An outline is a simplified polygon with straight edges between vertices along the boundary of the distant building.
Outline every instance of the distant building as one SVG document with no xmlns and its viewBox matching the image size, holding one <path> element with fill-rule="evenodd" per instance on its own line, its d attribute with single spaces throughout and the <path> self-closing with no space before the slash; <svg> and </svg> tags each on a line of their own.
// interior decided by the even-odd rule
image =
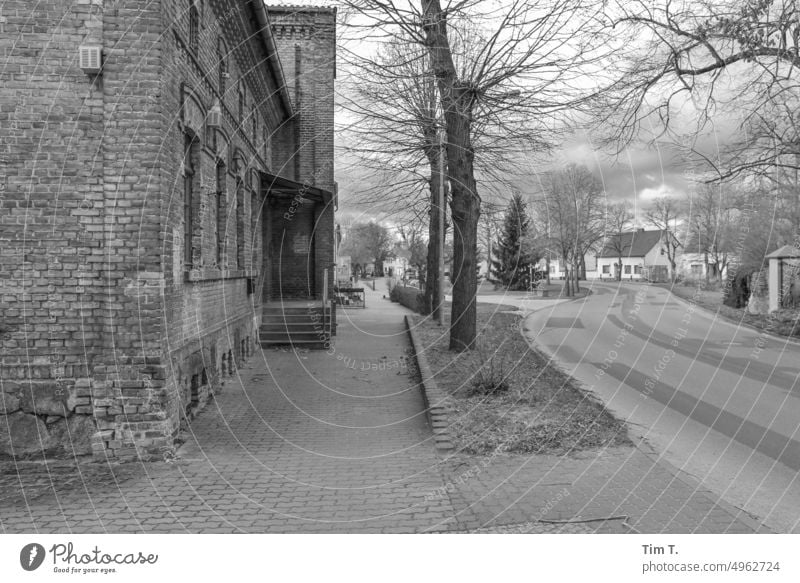
<svg viewBox="0 0 800 583">
<path fill-rule="evenodd" d="M 689 280 L 705 280 L 707 271 L 709 276 L 715 278 L 719 277 L 715 268 L 716 262 L 714 258 L 703 253 L 682 253 L 678 259 L 677 264 L 678 274 L 683 278 Z M 727 278 L 728 270 L 728 265 L 724 265 L 721 276 L 723 280 Z"/>
<path fill-rule="evenodd" d="M 541 258 L 536 265 L 537 271 L 546 272 L 549 270 L 550 279 L 564 279 L 565 275 L 565 266 L 563 260 L 555 255 L 551 255 L 549 260 L 545 257 Z M 591 252 L 584 255 L 584 260 L 585 274 L 585 279 L 592 279 L 596 277 L 597 262 L 595 254 Z"/>
<path fill-rule="evenodd" d="M 664 279 L 668 276 L 669 264 L 666 248 L 666 237 L 673 237 L 668 231 L 656 230 L 647 230 L 640 228 L 635 231 L 623 233 L 620 237 L 609 237 L 602 251 L 597 254 L 597 277 L 601 279 L 617 279 L 620 274 L 623 279 Z"/>
</svg>

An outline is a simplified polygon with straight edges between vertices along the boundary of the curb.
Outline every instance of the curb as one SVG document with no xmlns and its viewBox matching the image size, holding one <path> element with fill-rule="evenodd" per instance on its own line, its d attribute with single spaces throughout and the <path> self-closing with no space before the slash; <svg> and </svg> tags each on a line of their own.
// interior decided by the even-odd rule
<svg viewBox="0 0 800 583">
<path fill-rule="evenodd" d="M 793 345 L 800 347 L 800 341 L 795 337 L 787 336 L 776 334 L 742 321 L 737 321 L 725 315 L 713 311 L 705 306 L 682 297 L 675 293 L 670 288 L 661 288 L 669 293 L 671 297 L 678 300 L 682 303 L 704 312 L 713 319 L 718 319 L 738 328 L 745 328 L 778 341 Z"/>
<path fill-rule="evenodd" d="M 413 316 L 405 315 L 404 319 L 421 379 L 423 400 L 426 408 L 426 414 L 434 435 L 435 446 L 437 450 L 444 452 L 450 452 L 455 449 L 453 445 L 449 430 L 449 414 L 452 410 L 445 403 L 449 396 L 437 386 L 432 372 L 422 349 L 422 345 L 413 328 Z"/>
</svg>

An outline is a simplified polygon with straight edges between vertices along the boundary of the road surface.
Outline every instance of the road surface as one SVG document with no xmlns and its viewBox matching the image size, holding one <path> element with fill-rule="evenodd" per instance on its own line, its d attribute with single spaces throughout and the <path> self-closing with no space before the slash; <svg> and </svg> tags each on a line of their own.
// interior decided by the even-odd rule
<svg viewBox="0 0 800 583">
<path fill-rule="evenodd" d="M 724 321 L 659 287 L 645 284 L 594 284 L 592 294 L 584 299 L 545 307 L 527 315 L 523 329 L 526 339 L 555 358 L 559 364 L 605 402 L 610 410 L 630 424 L 633 436 L 643 439 L 654 451 L 729 502 L 752 513 L 777 532 L 800 532 L 800 345 Z"/>
</svg>

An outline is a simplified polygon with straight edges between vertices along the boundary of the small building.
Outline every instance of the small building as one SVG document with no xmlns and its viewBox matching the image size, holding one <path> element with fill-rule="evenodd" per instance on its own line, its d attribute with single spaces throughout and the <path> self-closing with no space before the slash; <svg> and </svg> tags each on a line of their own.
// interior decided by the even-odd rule
<svg viewBox="0 0 800 583">
<path fill-rule="evenodd" d="M 715 261 L 713 257 L 708 257 L 703 253 L 691 252 L 693 253 L 683 253 L 678 257 L 677 266 L 678 274 L 683 278 L 687 280 L 700 281 L 706 278 L 707 273 L 714 278 L 721 277 L 723 280 L 727 278 L 728 272 L 727 264 L 722 270 L 721 275 L 718 275 L 715 266 Z"/>
<path fill-rule="evenodd" d="M 800 245 L 794 245 L 786 245 L 767 255 L 768 265 L 768 308 L 771 313 L 784 308 L 800 308 Z"/>
<path fill-rule="evenodd" d="M 611 236 L 606 239 L 603 250 L 597 254 L 597 278 L 602 279 L 616 279 L 620 278 L 632 280 L 649 279 L 666 279 L 666 275 L 659 275 L 669 271 L 669 263 L 666 252 L 666 237 L 672 236 L 668 231 L 656 230 L 646 230 L 641 228 L 631 232 L 625 232 L 618 236 Z"/>
<path fill-rule="evenodd" d="M 561 258 L 551 254 L 549 260 L 545 257 L 541 258 L 536 265 L 536 269 L 543 272 L 547 272 L 549 268 L 549 274 L 551 279 L 564 279 L 565 275 L 565 265 Z M 586 272 L 581 274 L 587 279 L 592 279 L 597 277 L 597 260 L 594 253 L 585 253 L 583 264 Z"/>
</svg>

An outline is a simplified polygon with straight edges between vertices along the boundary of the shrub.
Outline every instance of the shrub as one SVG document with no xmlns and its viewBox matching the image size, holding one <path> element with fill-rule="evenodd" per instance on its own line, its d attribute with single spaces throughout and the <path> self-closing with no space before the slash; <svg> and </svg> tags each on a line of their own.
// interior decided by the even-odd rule
<svg viewBox="0 0 800 583">
<path fill-rule="evenodd" d="M 422 313 L 424 304 L 424 295 L 422 291 L 416 288 L 399 286 L 401 285 L 395 285 L 390 292 L 390 300 L 400 304 L 418 313 Z"/>
<path fill-rule="evenodd" d="M 509 375 L 506 364 L 506 352 L 499 350 L 502 345 L 496 350 L 487 349 L 486 345 L 479 340 L 475 346 L 477 362 L 474 372 L 470 394 L 490 395 L 496 392 L 506 392 L 510 388 Z"/>
</svg>

